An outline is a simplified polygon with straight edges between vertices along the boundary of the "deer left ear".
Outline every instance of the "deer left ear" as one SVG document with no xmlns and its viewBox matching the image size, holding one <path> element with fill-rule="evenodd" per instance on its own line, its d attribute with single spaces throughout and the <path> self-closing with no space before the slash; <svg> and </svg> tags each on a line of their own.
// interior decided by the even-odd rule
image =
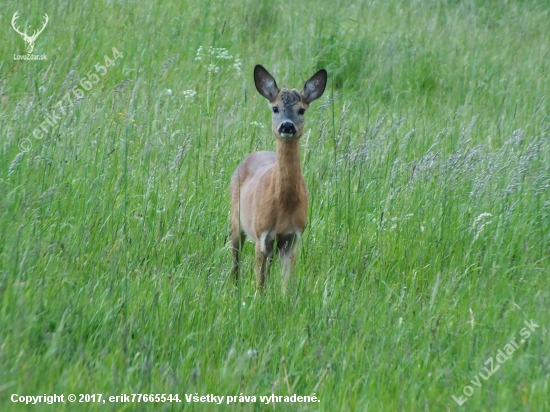
<svg viewBox="0 0 550 412">
<path fill-rule="evenodd" d="M 310 78 L 305 84 L 302 92 L 301 93 L 304 99 L 308 104 L 322 96 L 326 87 L 327 79 L 327 73 L 325 69 L 321 69 Z"/>
</svg>

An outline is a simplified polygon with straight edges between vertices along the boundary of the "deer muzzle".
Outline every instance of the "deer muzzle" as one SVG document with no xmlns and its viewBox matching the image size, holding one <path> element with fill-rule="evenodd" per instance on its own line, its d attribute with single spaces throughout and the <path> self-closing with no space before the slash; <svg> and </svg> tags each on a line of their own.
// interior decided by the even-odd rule
<svg viewBox="0 0 550 412">
<path fill-rule="evenodd" d="M 296 129 L 295 124 L 289 121 L 284 121 L 279 127 L 278 131 L 281 137 L 286 139 L 287 138 L 293 138 L 296 133 Z"/>
</svg>

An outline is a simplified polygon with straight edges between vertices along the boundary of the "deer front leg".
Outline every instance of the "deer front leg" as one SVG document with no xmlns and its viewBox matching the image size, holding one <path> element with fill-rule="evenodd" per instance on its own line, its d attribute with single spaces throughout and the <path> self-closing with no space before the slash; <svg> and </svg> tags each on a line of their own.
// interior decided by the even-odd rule
<svg viewBox="0 0 550 412">
<path fill-rule="evenodd" d="M 269 271 L 270 262 L 273 254 L 274 240 L 268 233 L 264 233 L 256 243 L 255 250 L 256 254 L 255 265 L 255 271 L 257 283 L 260 287 L 262 291 L 265 289 L 265 280 L 267 275 Z"/>
<path fill-rule="evenodd" d="M 277 244 L 277 248 L 280 258 L 283 278 L 282 281 L 282 293 L 285 294 L 286 293 L 287 283 L 291 273 L 296 265 L 296 251 L 298 242 L 300 235 L 298 232 L 293 234 L 283 235 L 278 237 Z"/>
<path fill-rule="evenodd" d="M 294 249 L 287 254 L 281 254 L 281 263 L 283 275 L 282 286 L 282 293 L 285 294 L 286 292 L 288 279 L 296 264 L 296 253 Z"/>
</svg>

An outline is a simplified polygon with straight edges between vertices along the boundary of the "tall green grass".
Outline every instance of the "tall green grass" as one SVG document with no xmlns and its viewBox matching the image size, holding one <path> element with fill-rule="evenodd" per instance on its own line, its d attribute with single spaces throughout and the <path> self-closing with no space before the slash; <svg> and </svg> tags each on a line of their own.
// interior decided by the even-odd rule
<svg viewBox="0 0 550 412">
<path fill-rule="evenodd" d="M 550 105 L 550 7 L 543 1 L 303 2 L 229 2 L 5 2 L 1 15 L 0 72 L 0 410 L 203 410 L 542 411 L 549 410 L 550 232 Z M 300 244 L 294 287 L 282 296 L 278 261 L 274 261 L 265 296 L 255 293 L 252 245 L 244 247 L 241 284 L 234 288 L 230 276 L 228 183 L 233 170 L 250 151 L 274 149 L 266 102 L 255 92 L 251 69 L 260 62 L 284 85 L 298 87 L 321 66 L 330 72 L 327 92 L 309 111 L 300 154 L 310 195 L 308 225 Z M 105 397 L 125 393 L 178 393 L 182 404 L 72 404 L 23 406 L 9 401 L 12 395 L 101 393 Z M 96 64 L 113 55 L 113 46 L 124 54 L 40 141 L 31 134 Z M 227 405 L 186 404 L 184 394 L 317 395 L 320 403 L 263 405 L 258 402 Z M 532 319 L 540 326 L 480 388 L 469 382 Z M 9 25 L 16 10 L 21 28 L 38 25 L 45 11 L 51 22 L 37 40 L 34 54 L 47 54 L 47 61 L 13 61 L 13 54 L 24 54 L 24 42 Z M 462 408 L 454 402 L 468 384 L 474 391 Z M 23 152 L 21 140 L 32 145 Z"/>
</svg>

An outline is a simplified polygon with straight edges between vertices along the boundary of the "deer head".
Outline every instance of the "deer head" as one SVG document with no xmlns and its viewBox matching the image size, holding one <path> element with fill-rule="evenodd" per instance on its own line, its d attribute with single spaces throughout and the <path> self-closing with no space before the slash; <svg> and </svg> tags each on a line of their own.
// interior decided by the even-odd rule
<svg viewBox="0 0 550 412">
<path fill-rule="evenodd" d="M 254 78 L 256 87 L 259 93 L 268 100 L 272 113 L 272 129 L 275 136 L 279 139 L 286 141 L 291 141 L 298 138 L 302 135 L 304 126 L 304 115 L 311 102 L 319 98 L 324 92 L 327 81 L 327 72 L 323 68 L 313 75 L 305 84 L 301 92 L 296 89 L 279 89 L 274 78 L 269 73 L 265 68 L 260 65 L 256 65 L 254 71 Z"/>
<path fill-rule="evenodd" d="M 26 43 L 26 50 L 27 54 L 31 54 L 34 48 L 34 44 L 39 34 L 43 31 L 47 24 L 49 20 L 48 14 L 44 14 L 44 24 L 40 30 L 35 30 L 31 36 L 27 35 L 26 32 L 21 32 L 16 26 L 16 21 L 18 17 L 18 11 L 13 15 L 12 22 L 12 26 L 15 31 L 20 34 L 23 39 Z"/>
</svg>

